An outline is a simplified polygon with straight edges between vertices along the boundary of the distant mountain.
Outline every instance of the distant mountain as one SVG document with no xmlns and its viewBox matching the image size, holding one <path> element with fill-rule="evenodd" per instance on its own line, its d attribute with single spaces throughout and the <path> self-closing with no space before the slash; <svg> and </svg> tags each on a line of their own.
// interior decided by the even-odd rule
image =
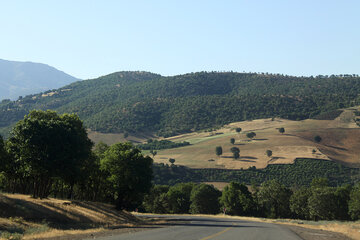
<svg viewBox="0 0 360 240">
<path fill-rule="evenodd" d="M 53 91 L 30 95 L 16 101 L 0 101 L 0 128 L 6 129 L 20 119 L 32 109 L 53 109 L 60 113 L 77 113 L 88 127 L 95 131 L 106 133 L 136 132 L 155 133 L 165 136 L 197 130 L 214 128 L 227 123 L 261 118 L 278 117 L 294 120 L 313 118 L 320 114 L 329 112 L 341 108 L 360 105 L 360 78 L 356 75 L 352 75 L 305 77 L 298 77 L 275 74 L 266 74 L 223 72 L 201 72 L 167 77 L 147 72 L 118 72 L 94 79 L 76 82 Z"/>
<path fill-rule="evenodd" d="M 25 62 L 9 61 L 0 59 L 0 100 L 5 99 L 9 99 L 14 100 L 21 96 L 37 93 L 51 89 L 58 88 L 79 80 L 76 78 L 69 75 L 50 66 L 43 64 L 39 63 Z"/>
</svg>

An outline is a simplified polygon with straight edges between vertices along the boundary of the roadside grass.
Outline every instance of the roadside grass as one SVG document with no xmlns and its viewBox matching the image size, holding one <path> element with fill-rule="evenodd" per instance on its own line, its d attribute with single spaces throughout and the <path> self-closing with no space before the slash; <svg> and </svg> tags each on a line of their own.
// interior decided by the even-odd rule
<svg viewBox="0 0 360 240">
<path fill-rule="evenodd" d="M 116 210 L 115 207 L 109 204 L 89 202 L 73 201 L 54 199 L 50 198 L 41 200 L 31 198 L 30 196 L 18 194 L 0 194 L 0 235 L 1 239 L 39 239 L 67 235 L 74 235 L 85 234 L 104 231 L 105 229 L 122 228 L 128 228 L 142 223 L 142 221 L 129 213 Z"/>
</svg>

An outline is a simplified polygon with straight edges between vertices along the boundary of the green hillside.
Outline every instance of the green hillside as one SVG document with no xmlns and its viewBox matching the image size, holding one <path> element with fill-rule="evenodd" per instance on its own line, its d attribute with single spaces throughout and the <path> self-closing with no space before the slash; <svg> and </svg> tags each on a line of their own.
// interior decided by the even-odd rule
<svg viewBox="0 0 360 240">
<path fill-rule="evenodd" d="M 324 113 L 340 108 L 360 105 L 360 77 L 351 75 L 307 77 L 297 77 L 272 74 L 239 73 L 229 72 L 203 72 L 167 77 L 145 72 L 118 72 L 95 79 L 76 82 L 59 89 L 46 92 L 42 94 L 27 96 L 16 101 L 3 101 L 0 105 L 0 127 L 3 131 L 20 119 L 32 109 L 52 109 L 62 113 L 66 112 L 78 114 L 88 127 L 95 131 L 116 133 L 125 132 L 153 132 L 165 136 L 196 130 L 216 127 L 227 123 L 259 118 L 278 117 L 294 120 L 312 118 Z"/>
</svg>

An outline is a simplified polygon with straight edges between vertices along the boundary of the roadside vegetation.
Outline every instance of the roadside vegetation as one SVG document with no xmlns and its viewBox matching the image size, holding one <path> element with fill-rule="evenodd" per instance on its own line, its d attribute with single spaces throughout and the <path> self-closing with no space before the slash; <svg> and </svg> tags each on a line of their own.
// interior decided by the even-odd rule
<svg viewBox="0 0 360 240">
<path fill-rule="evenodd" d="M 224 213 L 229 215 L 240 216 L 249 216 L 271 218 L 288 218 L 310 220 L 356 220 L 360 219 L 360 184 L 356 184 L 355 186 L 347 185 L 336 187 L 330 187 L 327 178 L 315 178 L 311 183 L 310 187 L 293 186 L 289 188 L 275 180 L 264 181 L 260 186 L 253 186 L 249 189 L 245 184 L 237 182 L 231 182 L 221 192 L 211 185 L 190 183 L 179 183 L 173 186 L 161 185 L 155 185 L 145 197 L 142 206 L 142 211 L 155 213 L 210 214 Z"/>
<path fill-rule="evenodd" d="M 251 216 L 271 218 L 293 218 L 313 220 L 356 220 L 360 218 L 360 200 L 359 169 L 347 167 L 334 162 L 316 159 L 297 159 L 293 165 L 272 164 L 263 169 L 250 168 L 245 170 L 207 169 L 193 169 L 176 165 L 175 158 L 168 158 L 169 164 L 154 164 L 151 156 L 144 156 L 140 149 L 128 142 L 109 145 L 100 142 L 95 146 L 88 137 L 83 123 L 76 114 L 58 114 L 53 111 L 33 110 L 14 126 L 9 137 L 5 140 L 0 136 L 0 188 L 1 192 L 31 196 L 33 200 L 46 205 L 55 211 L 66 212 L 69 206 L 77 205 L 88 208 L 92 206 L 90 202 L 100 202 L 104 204 L 113 204 L 117 210 L 137 210 L 145 212 L 166 213 L 216 214 L 221 212 L 231 215 Z M 51 217 L 44 208 L 43 217 L 37 218 L 34 229 L 23 227 L 34 219 L 34 203 L 30 204 L 17 200 L 12 200 L 10 195 L 1 195 L 0 208 L 0 219 L 5 222 L 2 228 L 4 238 L 22 237 L 26 231 L 45 232 L 52 228 Z M 231 183 L 221 191 L 210 185 L 203 184 L 204 181 L 223 181 Z M 77 215 L 79 222 L 84 223 L 83 228 L 93 228 L 99 225 Z M 46 201 L 51 197 L 57 199 L 69 199 L 60 206 Z M 233 146 L 232 151 L 235 159 L 240 157 L 240 148 Z M 219 145 L 214 151 L 219 158 L 222 154 L 222 149 Z M 20 207 L 24 210 L 22 215 L 14 208 Z M 151 149 L 151 155 L 156 156 L 156 149 Z M 254 138 L 256 134 L 250 131 L 250 139 Z M 266 151 L 267 156 L 271 158 L 272 152 Z"/>
</svg>

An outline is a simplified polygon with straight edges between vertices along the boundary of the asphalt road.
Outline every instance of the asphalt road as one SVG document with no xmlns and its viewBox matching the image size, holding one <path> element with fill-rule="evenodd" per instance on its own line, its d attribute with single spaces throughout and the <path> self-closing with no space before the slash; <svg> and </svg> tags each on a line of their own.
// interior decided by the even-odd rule
<svg viewBox="0 0 360 240">
<path fill-rule="evenodd" d="M 237 239 L 256 240 L 297 240 L 302 239 L 285 227 L 273 224 L 224 218 L 215 218 L 169 215 L 163 216 L 154 215 L 154 216 L 169 219 L 171 223 L 164 223 L 164 226 L 156 227 L 149 230 L 103 237 L 97 238 L 95 239 L 104 240 L 173 240 L 233 240 Z"/>
</svg>

